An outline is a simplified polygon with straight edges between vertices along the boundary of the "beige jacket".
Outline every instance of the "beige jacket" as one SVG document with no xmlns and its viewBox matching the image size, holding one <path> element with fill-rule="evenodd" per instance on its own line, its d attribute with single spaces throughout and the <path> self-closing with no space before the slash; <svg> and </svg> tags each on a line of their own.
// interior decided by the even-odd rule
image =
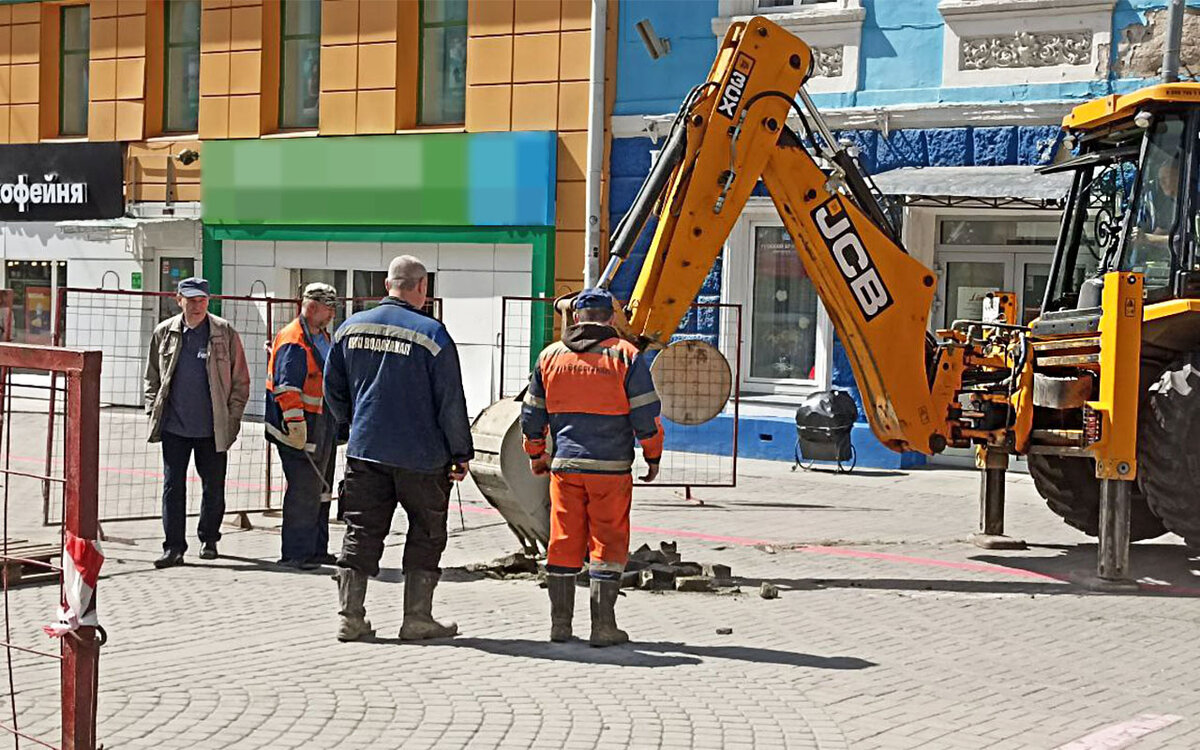
<svg viewBox="0 0 1200 750">
<path fill-rule="evenodd" d="M 215 446 L 218 452 L 225 452 L 236 440 L 249 395 L 250 376 L 241 340 L 236 331 L 225 319 L 209 313 L 210 335 L 208 347 L 207 372 L 212 403 Z M 161 438 L 161 423 L 182 343 L 183 315 L 179 314 L 164 321 L 155 328 L 148 351 L 145 375 L 145 408 L 150 420 L 149 442 L 159 442 Z"/>
</svg>

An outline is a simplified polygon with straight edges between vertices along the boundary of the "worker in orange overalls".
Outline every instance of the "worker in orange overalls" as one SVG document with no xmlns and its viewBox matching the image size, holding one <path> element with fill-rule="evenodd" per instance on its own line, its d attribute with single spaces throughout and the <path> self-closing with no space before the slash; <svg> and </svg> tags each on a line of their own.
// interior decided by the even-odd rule
<svg viewBox="0 0 1200 750">
<path fill-rule="evenodd" d="M 607 646 L 627 642 L 629 636 L 616 625 L 614 608 L 628 555 L 634 436 L 640 442 L 649 470 L 643 481 L 652 481 L 657 475 L 663 448 L 659 401 L 647 364 L 635 345 L 621 338 L 613 326 L 614 299 L 606 290 L 591 289 L 581 292 L 573 302 L 575 324 L 566 328 L 561 341 L 548 346 L 539 356 L 522 407 L 521 421 L 525 448 L 535 475 L 551 474 L 551 534 L 547 557 L 548 588 L 551 602 L 551 641 L 561 642 L 571 639 L 575 581 L 587 554 L 590 560 L 591 646 Z M 553 434 L 553 456 L 546 456 L 546 434 Z"/>
</svg>

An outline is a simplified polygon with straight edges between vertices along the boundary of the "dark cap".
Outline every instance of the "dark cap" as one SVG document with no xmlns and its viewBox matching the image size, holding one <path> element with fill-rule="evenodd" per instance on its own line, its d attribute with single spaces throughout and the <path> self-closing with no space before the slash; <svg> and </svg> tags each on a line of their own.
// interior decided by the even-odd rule
<svg viewBox="0 0 1200 750">
<path fill-rule="evenodd" d="M 590 309 L 603 309 L 612 310 L 614 306 L 614 298 L 607 290 L 598 288 L 593 288 L 584 290 L 577 295 L 572 306 L 577 310 Z"/>
<path fill-rule="evenodd" d="M 190 277 L 179 282 L 177 289 L 177 293 L 185 298 L 202 297 L 210 297 L 208 280 L 198 277 Z"/>
</svg>

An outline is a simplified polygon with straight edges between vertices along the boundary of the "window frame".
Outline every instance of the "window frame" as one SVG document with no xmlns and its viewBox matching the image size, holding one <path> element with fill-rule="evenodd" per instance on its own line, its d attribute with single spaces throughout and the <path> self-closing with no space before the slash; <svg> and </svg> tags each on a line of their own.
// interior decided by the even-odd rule
<svg viewBox="0 0 1200 750">
<path fill-rule="evenodd" d="M 168 0 L 164 2 L 163 15 L 163 71 L 162 134 L 167 135 L 190 134 L 198 132 L 199 118 L 199 102 L 200 96 L 199 73 L 197 77 L 195 92 L 197 105 L 197 113 L 196 126 L 190 129 L 177 130 L 170 127 L 169 118 L 169 108 L 172 73 L 170 63 L 172 50 L 194 47 L 200 60 L 201 48 L 201 28 L 203 21 L 202 0 L 193 0 L 198 6 L 200 23 L 196 28 L 195 44 L 186 43 L 171 43 L 171 23 L 172 7 L 182 0 Z"/>
<path fill-rule="evenodd" d="M 60 137 L 84 137 L 88 136 L 89 118 L 89 103 L 88 86 L 84 85 L 83 92 L 84 98 L 83 127 L 81 132 L 68 132 L 64 127 L 66 101 L 64 96 L 66 63 L 68 57 L 76 57 L 81 55 L 85 57 L 85 70 L 90 67 L 90 5 L 85 4 L 59 6 L 58 63 L 58 107 L 57 132 Z M 66 17 L 69 12 L 81 12 L 85 17 L 85 29 L 86 47 L 68 50 L 66 43 L 67 28 Z"/>
<path fill-rule="evenodd" d="M 321 12 L 322 0 L 280 0 L 278 103 L 278 130 L 282 132 L 308 131 L 318 129 L 320 122 L 320 97 L 318 92 L 316 120 L 312 123 L 300 125 L 286 124 L 284 120 L 286 109 L 284 105 L 286 78 L 286 58 L 288 42 L 311 39 L 315 41 L 318 52 L 318 66 L 317 73 L 319 90 L 321 37 Z M 287 34 L 287 8 L 303 2 L 310 2 L 318 8 L 316 31 L 312 34 Z"/>
<path fill-rule="evenodd" d="M 745 343 L 741 348 L 741 379 L 736 385 L 740 393 L 752 396 L 805 396 L 813 392 L 829 388 L 832 375 L 833 329 L 823 301 L 818 296 L 814 359 L 815 379 L 753 377 L 750 373 L 752 363 L 754 302 L 753 295 L 756 229 L 761 228 L 785 228 L 769 198 L 751 197 L 738 220 L 725 246 L 721 296 L 723 302 L 741 304 Z"/>
<path fill-rule="evenodd" d="M 421 0 L 418 4 L 418 37 L 417 54 L 418 62 L 417 85 L 417 126 L 422 127 L 451 127 L 465 125 L 465 103 L 466 89 L 464 85 L 464 114 L 462 122 L 426 122 L 425 107 L 425 33 L 427 28 L 449 28 L 461 26 L 467 31 L 470 16 L 466 17 L 459 21 L 426 22 L 426 4 L 431 0 Z"/>
</svg>

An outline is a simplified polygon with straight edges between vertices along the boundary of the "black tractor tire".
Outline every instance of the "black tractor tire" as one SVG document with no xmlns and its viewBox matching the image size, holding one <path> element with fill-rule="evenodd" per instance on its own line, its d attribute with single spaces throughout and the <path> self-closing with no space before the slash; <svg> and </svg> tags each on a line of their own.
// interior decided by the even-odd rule
<svg viewBox="0 0 1200 750">
<path fill-rule="evenodd" d="M 1027 457 L 1029 471 L 1038 492 L 1046 501 L 1049 508 L 1063 519 L 1066 524 L 1090 536 L 1099 536 L 1100 480 L 1096 478 L 1094 460 L 1087 458 L 1032 454 Z M 1135 484 L 1131 494 L 1131 511 L 1130 534 L 1133 541 L 1156 538 L 1166 532 L 1163 522 L 1152 512 L 1146 497 Z"/>
<path fill-rule="evenodd" d="M 1139 483 L 1151 508 L 1162 520 L 1166 528 L 1182 537 L 1190 547 L 1200 548 L 1200 426 L 1200 351 L 1178 359 L 1163 372 L 1149 389 L 1148 398 L 1140 412 L 1138 443 Z"/>
</svg>

